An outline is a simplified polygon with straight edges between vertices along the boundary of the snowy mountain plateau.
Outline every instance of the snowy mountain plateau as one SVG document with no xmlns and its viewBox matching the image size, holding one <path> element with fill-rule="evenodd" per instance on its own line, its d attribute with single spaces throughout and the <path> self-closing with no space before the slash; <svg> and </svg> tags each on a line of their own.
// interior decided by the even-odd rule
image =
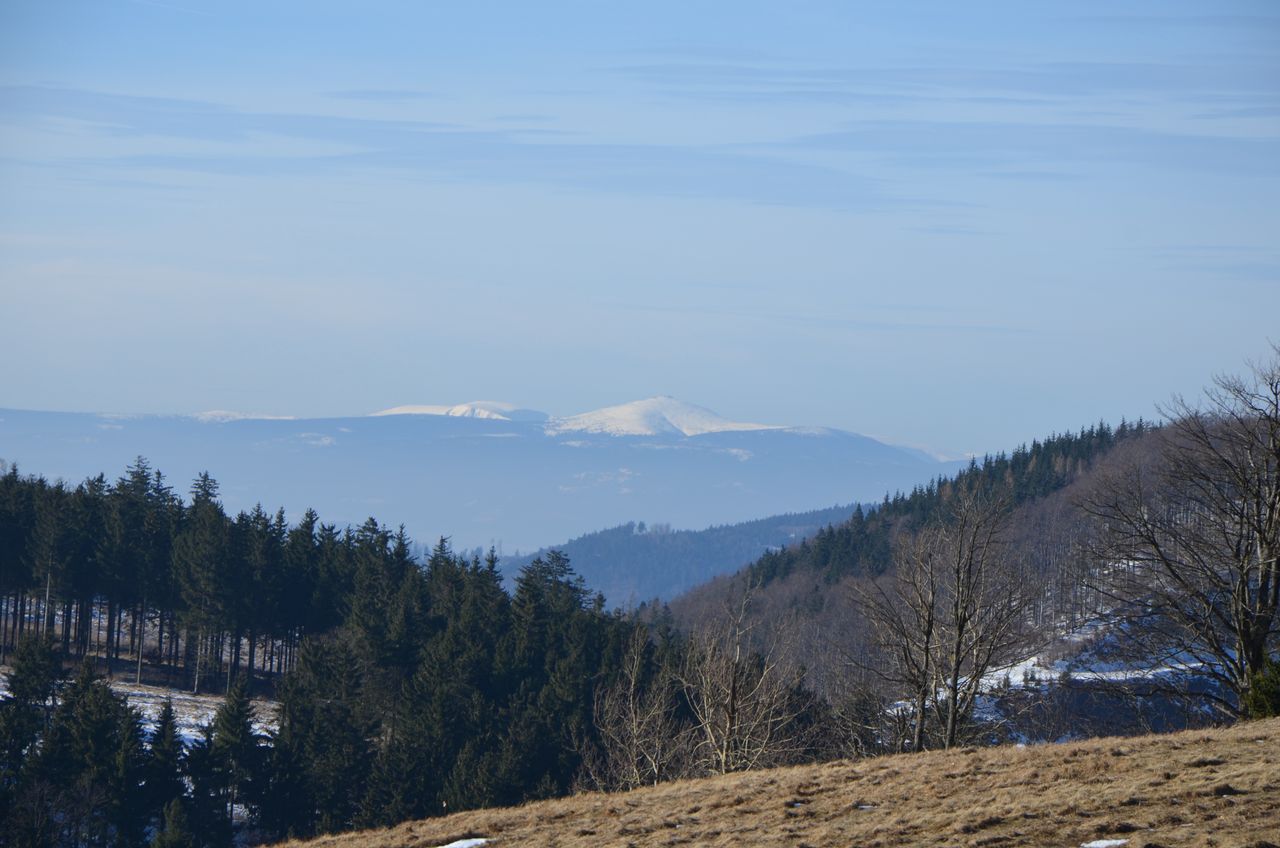
<svg viewBox="0 0 1280 848">
<path fill-rule="evenodd" d="M 675 398 L 657 397 L 562 418 L 498 402 L 402 406 L 363 416 L 305 419 L 244 415 L 223 411 L 198 415 L 130 415 L 0 410 L 0 459 L 18 465 L 20 472 L 75 483 L 100 473 L 115 477 L 142 455 L 183 494 L 197 473 L 207 470 L 217 479 L 227 511 L 283 505 L 291 522 L 310 506 L 328 523 L 359 524 L 371 515 L 393 527 L 402 523 L 421 542 L 448 535 L 457 549 L 493 545 L 508 553 L 532 550 L 595 530 L 638 520 L 692 529 L 847 503 L 878 501 L 888 492 L 906 490 L 957 468 L 922 453 L 845 431 L 736 422 Z"/>
</svg>

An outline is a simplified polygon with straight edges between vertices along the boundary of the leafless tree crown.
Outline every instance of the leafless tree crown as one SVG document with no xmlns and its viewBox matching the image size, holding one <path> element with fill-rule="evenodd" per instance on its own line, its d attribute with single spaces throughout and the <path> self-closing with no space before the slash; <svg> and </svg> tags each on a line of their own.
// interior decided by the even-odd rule
<svg viewBox="0 0 1280 848">
<path fill-rule="evenodd" d="M 1120 632 L 1155 662 L 1177 661 L 1221 683 L 1218 704 L 1229 713 L 1237 713 L 1251 681 L 1277 647 L 1277 610 L 1280 594 L 1280 346 L 1269 363 L 1253 365 L 1247 377 L 1218 377 L 1197 406 L 1177 397 L 1164 411 L 1170 422 L 1161 434 L 1160 450 L 1153 457 L 1138 457 L 1107 477 L 1085 505 L 1100 527 L 1096 554 L 1109 611 Z"/>
</svg>

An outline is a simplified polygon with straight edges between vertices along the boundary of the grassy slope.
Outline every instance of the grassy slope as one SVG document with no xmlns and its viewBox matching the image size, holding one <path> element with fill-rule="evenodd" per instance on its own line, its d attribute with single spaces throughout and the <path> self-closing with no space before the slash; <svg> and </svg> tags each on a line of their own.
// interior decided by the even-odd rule
<svg viewBox="0 0 1280 848">
<path fill-rule="evenodd" d="M 621 794 L 590 794 L 505 809 L 474 811 L 373 831 L 315 840 L 308 846 L 379 847 L 439 846 L 464 837 L 491 837 L 490 846 L 832 846 L 1074 846 L 1100 838 L 1129 839 L 1126 848 L 1149 846 L 1257 846 L 1280 841 L 1280 718 L 1217 730 L 1017 748 L 969 749 L 779 769 L 668 784 Z"/>
</svg>

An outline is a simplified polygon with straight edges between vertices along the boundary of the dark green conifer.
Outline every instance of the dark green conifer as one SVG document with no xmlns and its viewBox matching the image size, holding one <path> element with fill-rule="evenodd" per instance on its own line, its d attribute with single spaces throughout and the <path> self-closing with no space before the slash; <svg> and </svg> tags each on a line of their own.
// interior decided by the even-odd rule
<svg viewBox="0 0 1280 848">
<path fill-rule="evenodd" d="M 177 731 L 176 719 L 171 699 L 166 699 L 151 736 L 145 764 L 145 791 L 148 816 L 160 817 L 172 801 L 183 796 L 185 788 L 182 778 L 182 761 L 184 747 Z"/>
<path fill-rule="evenodd" d="M 259 735 L 253 729 L 254 713 L 245 677 L 238 677 L 214 717 L 210 753 L 221 779 L 221 788 L 226 804 L 226 815 L 230 820 L 236 806 L 241 805 L 247 809 L 256 802 L 255 791 L 260 774 L 262 754 Z"/>
<path fill-rule="evenodd" d="M 183 799 L 175 797 L 164 806 L 162 823 L 150 843 L 151 848 L 196 848 L 199 844 L 191 829 Z"/>
</svg>

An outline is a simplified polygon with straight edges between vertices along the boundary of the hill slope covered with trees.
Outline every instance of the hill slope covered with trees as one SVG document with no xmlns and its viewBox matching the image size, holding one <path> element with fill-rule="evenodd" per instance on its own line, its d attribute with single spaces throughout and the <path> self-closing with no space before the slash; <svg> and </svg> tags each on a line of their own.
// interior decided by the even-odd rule
<svg viewBox="0 0 1280 848">
<path fill-rule="evenodd" d="M 769 551 L 790 546 L 827 528 L 845 522 L 854 511 L 853 505 L 776 516 L 699 530 L 673 530 L 669 525 L 634 522 L 580 536 L 554 548 L 541 549 L 533 554 L 503 558 L 503 571 L 513 571 L 555 549 L 570 557 L 576 570 L 589 580 L 590 585 L 605 596 L 610 606 L 631 606 L 656 599 L 666 601 L 716 576 L 736 571 Z"/>
</svg>

